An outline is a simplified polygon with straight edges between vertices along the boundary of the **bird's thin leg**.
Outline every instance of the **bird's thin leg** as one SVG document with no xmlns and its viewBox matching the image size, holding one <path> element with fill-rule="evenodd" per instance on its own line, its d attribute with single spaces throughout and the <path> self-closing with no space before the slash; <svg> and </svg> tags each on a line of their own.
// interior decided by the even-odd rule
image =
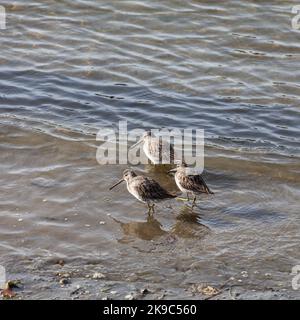
<svg viewBox="0 0 300 320">
<path fill-rule="evenodd" d="M 151 205 L 148 201 L 147 203 L 148 207 L 148 215 L 151 216 L 154 214 L 154 204 Z"/>
<path fill-rule="evenodd" d="M 147 202 L 148 210 L 148 215 L 152 214 L 151 213 L 151 211 L 152 207 L 151 207 L 149 202 Z"/>
<path fill-rule="evenodd" d="M 195 206 L 196 202 L 196 195 L 194 195 L 192 206 L 193 208 Z"/>
<path fill-rule="evenodd" d="M 152 212 L 154 215 L 154 208 L 155 204 L 153 203 L 151 207 L 152 208 Z"/>
<path fill-rule="evenodd" d="M 190 201 L 189 194 L 189 192 L 187 192 L 187 201 Z"/>
</svg>

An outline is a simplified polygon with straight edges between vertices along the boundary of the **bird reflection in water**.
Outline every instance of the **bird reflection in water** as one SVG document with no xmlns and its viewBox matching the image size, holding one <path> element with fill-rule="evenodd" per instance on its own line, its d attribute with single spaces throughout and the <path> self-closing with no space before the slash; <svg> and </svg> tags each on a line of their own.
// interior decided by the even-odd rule
<svg viewBox="0 0 300 320">
<path fill-rule="evenodd" d="M 193 207 L 187 206 L 183 206 L 180 211 L 179 215 L 177 215 L 175 224 L 171 228 L 170 233 L 177 236 L 181 238 L 194 238 L 201 239 L 210 233 L 210 228 L 200 222 L 201 218 L 200 213 L 195 211 Z"/>
<path fill-rule="evenodd" d="M 129 242 L 134 238 L 138 238 L 143 240 L 147 240 L 149 241 L 159 237 L 167 234 L 167 231 L 163 230 L 162 227 L 161 223 L 152 215 L 148 215 L 147 220 L 143 222 L 135 221 L 125 223 L 120 221 L 115 218 L 113 218 L 114 221 L 118 223 L 121 227 L 124 233 L 124 237 L 118 241 L 125 242 L 123 243 Z"/>
<path fill-rule="evenodd" d="M 181 208 L 179 215 L 176 218 L 175 224 L 171 226 L 170 230 L 164 230 L 162 224 L 152 215 L 147 215 L 147 220 L 142 222 L 138 221 L 126 222 L 126 223 L 118 220 L 115 218 L 111 218 L 120 225 L 122 229 L 124 234 L 123 238 L 118 240 L 119 242 L 126 243 L 133 241 L 137 238 L 148 241 L 164 236 L 170 237 L 174 240 L 176 237 L 181 238 L 190 238 L 201 239 L 210 233 L 210 229 L 206 226 L 200 222 L 200 214 L 194 211 L 192 207 L 185 206 Z"/>
</svg>

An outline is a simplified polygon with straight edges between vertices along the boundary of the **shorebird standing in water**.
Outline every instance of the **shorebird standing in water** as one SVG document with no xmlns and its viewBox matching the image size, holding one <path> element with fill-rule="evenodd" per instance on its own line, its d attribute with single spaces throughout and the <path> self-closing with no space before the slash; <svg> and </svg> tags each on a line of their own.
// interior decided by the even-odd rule
<svg viewBox="0 0 300 320">
<path fill-rule="evenodd" d="M 123 178 L 108 190 L 111 190 L 122 182 L 124 181 L 126 182 L 128 191 L 137 199 L 142 202 L 148 205 L 149 212 L 154 212 L 154 208 L 155 202 L 167 199 L 174 198 L 177 196 L 171 194 L 158 184 L 159 183 L 152 179 L 147 177 L 141 176 L 136 175 L 135 172 L 127 168 L 123 173 Z"/>
<path fill-rule="evenodd" d="M 162 138 L 164 137 L 156 137 L 150 132 L 152 131 L 148 131 L 143 134 L 143 135 L 141 139 L 135 144 L 130 148 L 133 148 L 141 143 L 143 143 L 143 150 L 149 160 L 154 164 L 174 164 L 175 153 L 174 150 L 173 146 L 167 141 Z"/>
<path fill-rule="evenodd" d="M 214 194 L 208 187 L 202 176 L 199 174 L 192 174 L 188 172 L 188 168 L 189 169 L 185 163 L 183 163 L 179 165 L 178 164 L 177 168 L 171 170 L 168 172 L 175 172 L 175 181 L 178 187 L 182 192 L 187 194 L 188 201 L 190 200 L 189 195 L 193 195 L 193 204 L 192 204 L 194 207 L 196 200 L 196 195 L 203 193 L 210 194 Z"/>
</svg>

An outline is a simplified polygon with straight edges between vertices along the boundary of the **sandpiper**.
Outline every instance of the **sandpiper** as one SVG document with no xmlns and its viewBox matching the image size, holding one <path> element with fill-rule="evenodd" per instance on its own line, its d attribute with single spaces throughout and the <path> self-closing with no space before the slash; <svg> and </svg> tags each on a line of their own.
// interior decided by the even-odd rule
<svg viewBox="0 0 300 320">
<path fill-rule="evenodd" d="M 154 212 L 154 203 L 162 200 L 171 198 L 175 198 L 177 196 L 171 194 L 162 187 L 154 180 L 150 178 L 142 176 L 138 176 L 133 170 L 127 169 L 123 173 L 123 178 L 109 189 L 111 190 L 122 182 L 125 181 L 127 184 L 127 188 L 129 192 L 137 199 L 142 202 L 148 204 L 149 213 L 150 211 Z"/>
<path fill-rule="evenodd" d="M 190 172 L 188 172 L 188 168 L 189 169 L 185 163 L 183 163 L 176 166 L 178 167 L 169 171 L 170 172 L 175 172 L 175 181 L 178 187 L 182 192 L 187 194 L 187 199 L 190 200 L 189 195 L 193 195 L 193 206 L 195 205 L 196 199 L 196 195 L 203 193 L 210 194 L 214 194 L 208 187 L 202 176 L 199 174 L 193 174 Z"/>
<path fill-rule="evenodd" d="M 132 148 L 133 148 L 141 143 L 143 143 L 143 150 L 149 160 L 154 164 L 173 164 L 174 162 L 175 154 L 173 146 L 167 141 L 161 137 L 156 137 L 150 132 L 152 131 L 146 131 L 138 142 L 131 147 Z"/>
</svg>

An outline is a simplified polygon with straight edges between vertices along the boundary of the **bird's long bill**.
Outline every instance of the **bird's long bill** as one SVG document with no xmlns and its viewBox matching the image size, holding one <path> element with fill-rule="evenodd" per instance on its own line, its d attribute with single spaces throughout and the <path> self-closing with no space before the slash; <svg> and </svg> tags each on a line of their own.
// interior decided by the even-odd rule
<svg viewBox="0 0 300 320">
<path fill-rule="evenodd" d="M 170 170 L 166 173 L 173 173 L 177 171 L 177 168 L 175 168 Z"/>
<path fill-rule="evenodd" d="M 143 143 L 143 138 L 140 139 L 140 140 L 130 147 L 130 149 L 134 148 L 135 147 L 141 143 L 142 141 Z"/>
<path fill-rule="evenodd" d="M 119 181 L 111 187 L 108 189 L 111 190 L 124 181 L 124 179 L 122 179 Z"/>
</svg>

